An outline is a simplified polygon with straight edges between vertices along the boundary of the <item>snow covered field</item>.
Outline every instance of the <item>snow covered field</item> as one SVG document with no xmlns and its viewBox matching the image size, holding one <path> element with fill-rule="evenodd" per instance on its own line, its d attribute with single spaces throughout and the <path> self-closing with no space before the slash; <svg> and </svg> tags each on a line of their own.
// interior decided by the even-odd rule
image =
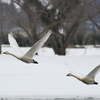
<svg viewBox="0 0 100 100">
<path fill-rule="evenodd" d="M 11 56 L 2 54 L 0 56 L 0 97 L 6 96 L 10 96 L 21 97 L 19 96 L 26 97 L 70 97 L 87 97 L 100 98 L 100 73 L 97 74 L 95 81 L 99 83 L 98 85 L 87 85 L 83 83 L 72 77 L 68 77 L 65 75 L 69 73 L 66 68 L 65 63 L 65 62 L 69 65 L 74 69 L 84 74 L 86 74 L 92 70 L 95 67 L 100 64 L 100 48 L 89 48 L 89 47 L 86 49 L 66 49 L 66 56 L 61 56 L 55 55 L 52 49 L 48 48 L 43 48 L 40 50 L 39 51 L 39 55 L 37 55 L 33 58 L 40 63 L 38 64 L 27 64 L 18 60 L 15 58 Z M 3 46 L 2 48 L 2 52 L 7 51 L 11 52 L 16 54 L 16 53 L 12 48 Z M 25 51 L 26 51 L 30 48 L 21 48 Z"/>
</svg>

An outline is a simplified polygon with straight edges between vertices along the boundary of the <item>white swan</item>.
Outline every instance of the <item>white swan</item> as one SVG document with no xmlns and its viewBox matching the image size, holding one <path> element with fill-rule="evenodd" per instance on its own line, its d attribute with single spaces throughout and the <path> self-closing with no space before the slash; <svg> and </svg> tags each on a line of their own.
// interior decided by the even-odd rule
<svg viewBox="0 0 100 100">
<path fill-rule="evenodd" d="M 71 68 L 65 63 L 66 65 L 67 70 L 71 72 L 72 72 L 66 75 L 67 76 L 72 76 L 76 78 L 86 84 L 97 84 L 99 83 L 94 81 L 96 75 L 100 70 L 100 65 L 99 65 L 90 72 L 90 73 L 86 75 L 80 74 L 82 73 L 77 72 Z M 74 75 L 75 73 L 76 74 L 77 75 Z M 74 74 L 72 74 L 72 73 L 74 73 Z"/>
<path fill-rule="evenodd" d="M 12 47 L 18 52 L 20 56 L 18 56 L 7 51 L 3 52 L 3 54 L 8 54 L 13 56 L 22 61 L 26 63 L 34 63 L 38 64 L 38 62 L 31 58 L 33 58 L 33 57 L 36 53 L 43 45 L 49 37 L 51 35 L 52 31 L 50 29 L 47 34 L 43 36 L 40 40 L 35 43 L 32 47 L 26 54 L 21 50 L 16 41 L 11 35 L 12 34 L 8 34 L 8 39 L 11 47 Z"/>
</svg>

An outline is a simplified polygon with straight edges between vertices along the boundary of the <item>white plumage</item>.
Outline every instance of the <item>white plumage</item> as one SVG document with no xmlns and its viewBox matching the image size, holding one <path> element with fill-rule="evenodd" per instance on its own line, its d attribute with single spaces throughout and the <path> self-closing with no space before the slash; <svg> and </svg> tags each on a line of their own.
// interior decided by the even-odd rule
<svg viewBox="0 0 100 100">
<path fill-rule="evenodd" d="M 38 41 L 33 45 L 29 51 L 25 53 L 21 50 L 16 41 L 12 36 L 11 34 L 8 34 L 8 39 L 11 47 L 15 49 L 18 53 L 20 55 L 15 55 L 11 53 L 10 53 L 7 51 L 2 54 L 7 54 L 11 55 L 24 62 L 29 63 L 39 63 L 33 59 L 32 59 L 36 53 L 43 45 L 47 40 L 51 34 L 52 32 L 50 29 L 46 35 L 45 35 Z"/>
<path fill-rule="evenodd" d="M 82 74 L 74 70 L 70 67 L 68 67 L 70 66 L 65 63 L 66 67 L 68 71 L 73 72 L 66 75 L 67 76 L 72 76 L 76 78 L 86 84 L 98 84 L 98 83 L 94 81 L 96 75 L 100 70 L 100 65 L 99 65 L 92 70 L 89 74 L 85 75 Z M 73 73 L 73 74 L 72 75 L 72 73 Z"/>
</svg>

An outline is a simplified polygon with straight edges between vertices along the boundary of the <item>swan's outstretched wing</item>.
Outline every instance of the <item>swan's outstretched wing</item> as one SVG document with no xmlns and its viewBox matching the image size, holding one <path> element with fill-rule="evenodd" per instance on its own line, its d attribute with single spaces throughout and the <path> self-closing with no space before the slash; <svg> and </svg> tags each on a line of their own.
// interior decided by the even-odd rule
<svg viewBox="0 0 100 100">
<path fill-rule="evenodd" d="M 13 48 L 17 51 L 20 56 L 24 55 L 25 53 L 21 50 L 16 41 L 12 36 L 11 34 L 8 34 L 8 39 L 11 47 Z"/>
<path fill-rule="evenodd" d="M 46 41 L 48 39 L 52 32 L 50 29 L 47 34 L 41 38 L 38 42 L 35 43 L 32 47 L 25 55 L 26 56 L 27 56 L 31 58 L 35 55 L 37 51 L 41 48 Z"/>
<path fill-rule="evenodd" d="M 89 77 L 93 79 L 94 79 L 96 75 L 100 70 L 100 65 L 99 65 L 91 71 L 87 76 L 88 77 Z"/>
<path fill-rule="evenodd" d="M 75 73 L 78 77 L 82 78 L 86 76 L 76 71 L 70 67 L 69 66 L 66 62 L 65 64 L 68 71 L 73 73 L 74 75 Z"/>
</svg>

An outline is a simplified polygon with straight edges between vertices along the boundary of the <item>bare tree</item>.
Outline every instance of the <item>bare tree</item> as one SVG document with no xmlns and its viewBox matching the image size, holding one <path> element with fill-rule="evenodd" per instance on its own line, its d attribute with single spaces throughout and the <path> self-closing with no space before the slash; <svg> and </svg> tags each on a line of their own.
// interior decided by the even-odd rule
<svg viewBox="0 0 100 100">
<path fill-rule="evenodd" d="M 52 45 L 51 45 L 53 48 L 55 52 L 56 53 L 60 55 L 65 55 L 65 50 L 71 42 L 74 36 L 77 31 L 79 25 L 83 22 L 87 20 L 88 20 L 87 11 L 87 9 L 89 6 L 93 1 L 91 0 L 92 1 L 84 0 L 86 1 L 76 0 L 50 0 L 51 6 L 52 5 L 51 9 L 49 9 L 49 11 L 48 9 L 46 14 L 44 14 L 43 19 L 45 20 L 43 20 L 46 24 L 46 26 L 51 28 L 53 31 L 54 32 L 53 37 Z M 51 10 L 51 13 L 50 11 Z"/>
<path fill-rule="evenodd" d="M 38 39 L 38 34 L 39 36 L 38 32 L 37 34 L 39 21 L 41 16 L 44 11 L 44 9 L 46 9 L 48 5 L 47 6 L 43 6 L 41 2 L 38 0 L 32 0 L 34 1 L 30 0 L 12 0 L 10 1 L 18 5 L 19 6 L 18 10 L 20 11 L 16 13 L 14 13 L 12 9 L 9 9 L 12 15 L 12 17 L 14 20 L 17 26 L 21 28 L 25 31 L 28 36 L 30 40 L 31 45 L 33 45 Z M 45 32 L 45 29 L 44 31 L 42 32 Z M 46 30 L 47 31 L 47 28 Z"/>
<path fill-rule="evenodd" d="M 37 41 L 38 37 L 37 31 L 39 27 L 39 24 L 43 31 L 44 31 L 48 29 L 51 29 L 53 32 L 51 40 L 50 38 L 51 46 L 54 50 L 56 54 L 63 55 L 65 55 L 65 50 L 71 42 L 75 34 L 76 33 L 79 26 L 82 22 L 89 20 L 89 14 L 88 10 L 92 9 L 90 8 L 94 1 L 95 0 L 54 0 L 44 1 L 44 2 L 40 0 L 10 0 L 14 3 L 18 5 L 19 5 L 20 9 L 19 13 L 14 14 L 11 10 L 10 8 L 10 10 L 12 14 L 12 16 L 16 23 L 16 25 L 20 27 L 25 30 L 25 31 L 29 37 L 32 45 L 34 43 Z M 95 11 L 94 9 L 94 13 L 96 13 Z"/>
</svg>

